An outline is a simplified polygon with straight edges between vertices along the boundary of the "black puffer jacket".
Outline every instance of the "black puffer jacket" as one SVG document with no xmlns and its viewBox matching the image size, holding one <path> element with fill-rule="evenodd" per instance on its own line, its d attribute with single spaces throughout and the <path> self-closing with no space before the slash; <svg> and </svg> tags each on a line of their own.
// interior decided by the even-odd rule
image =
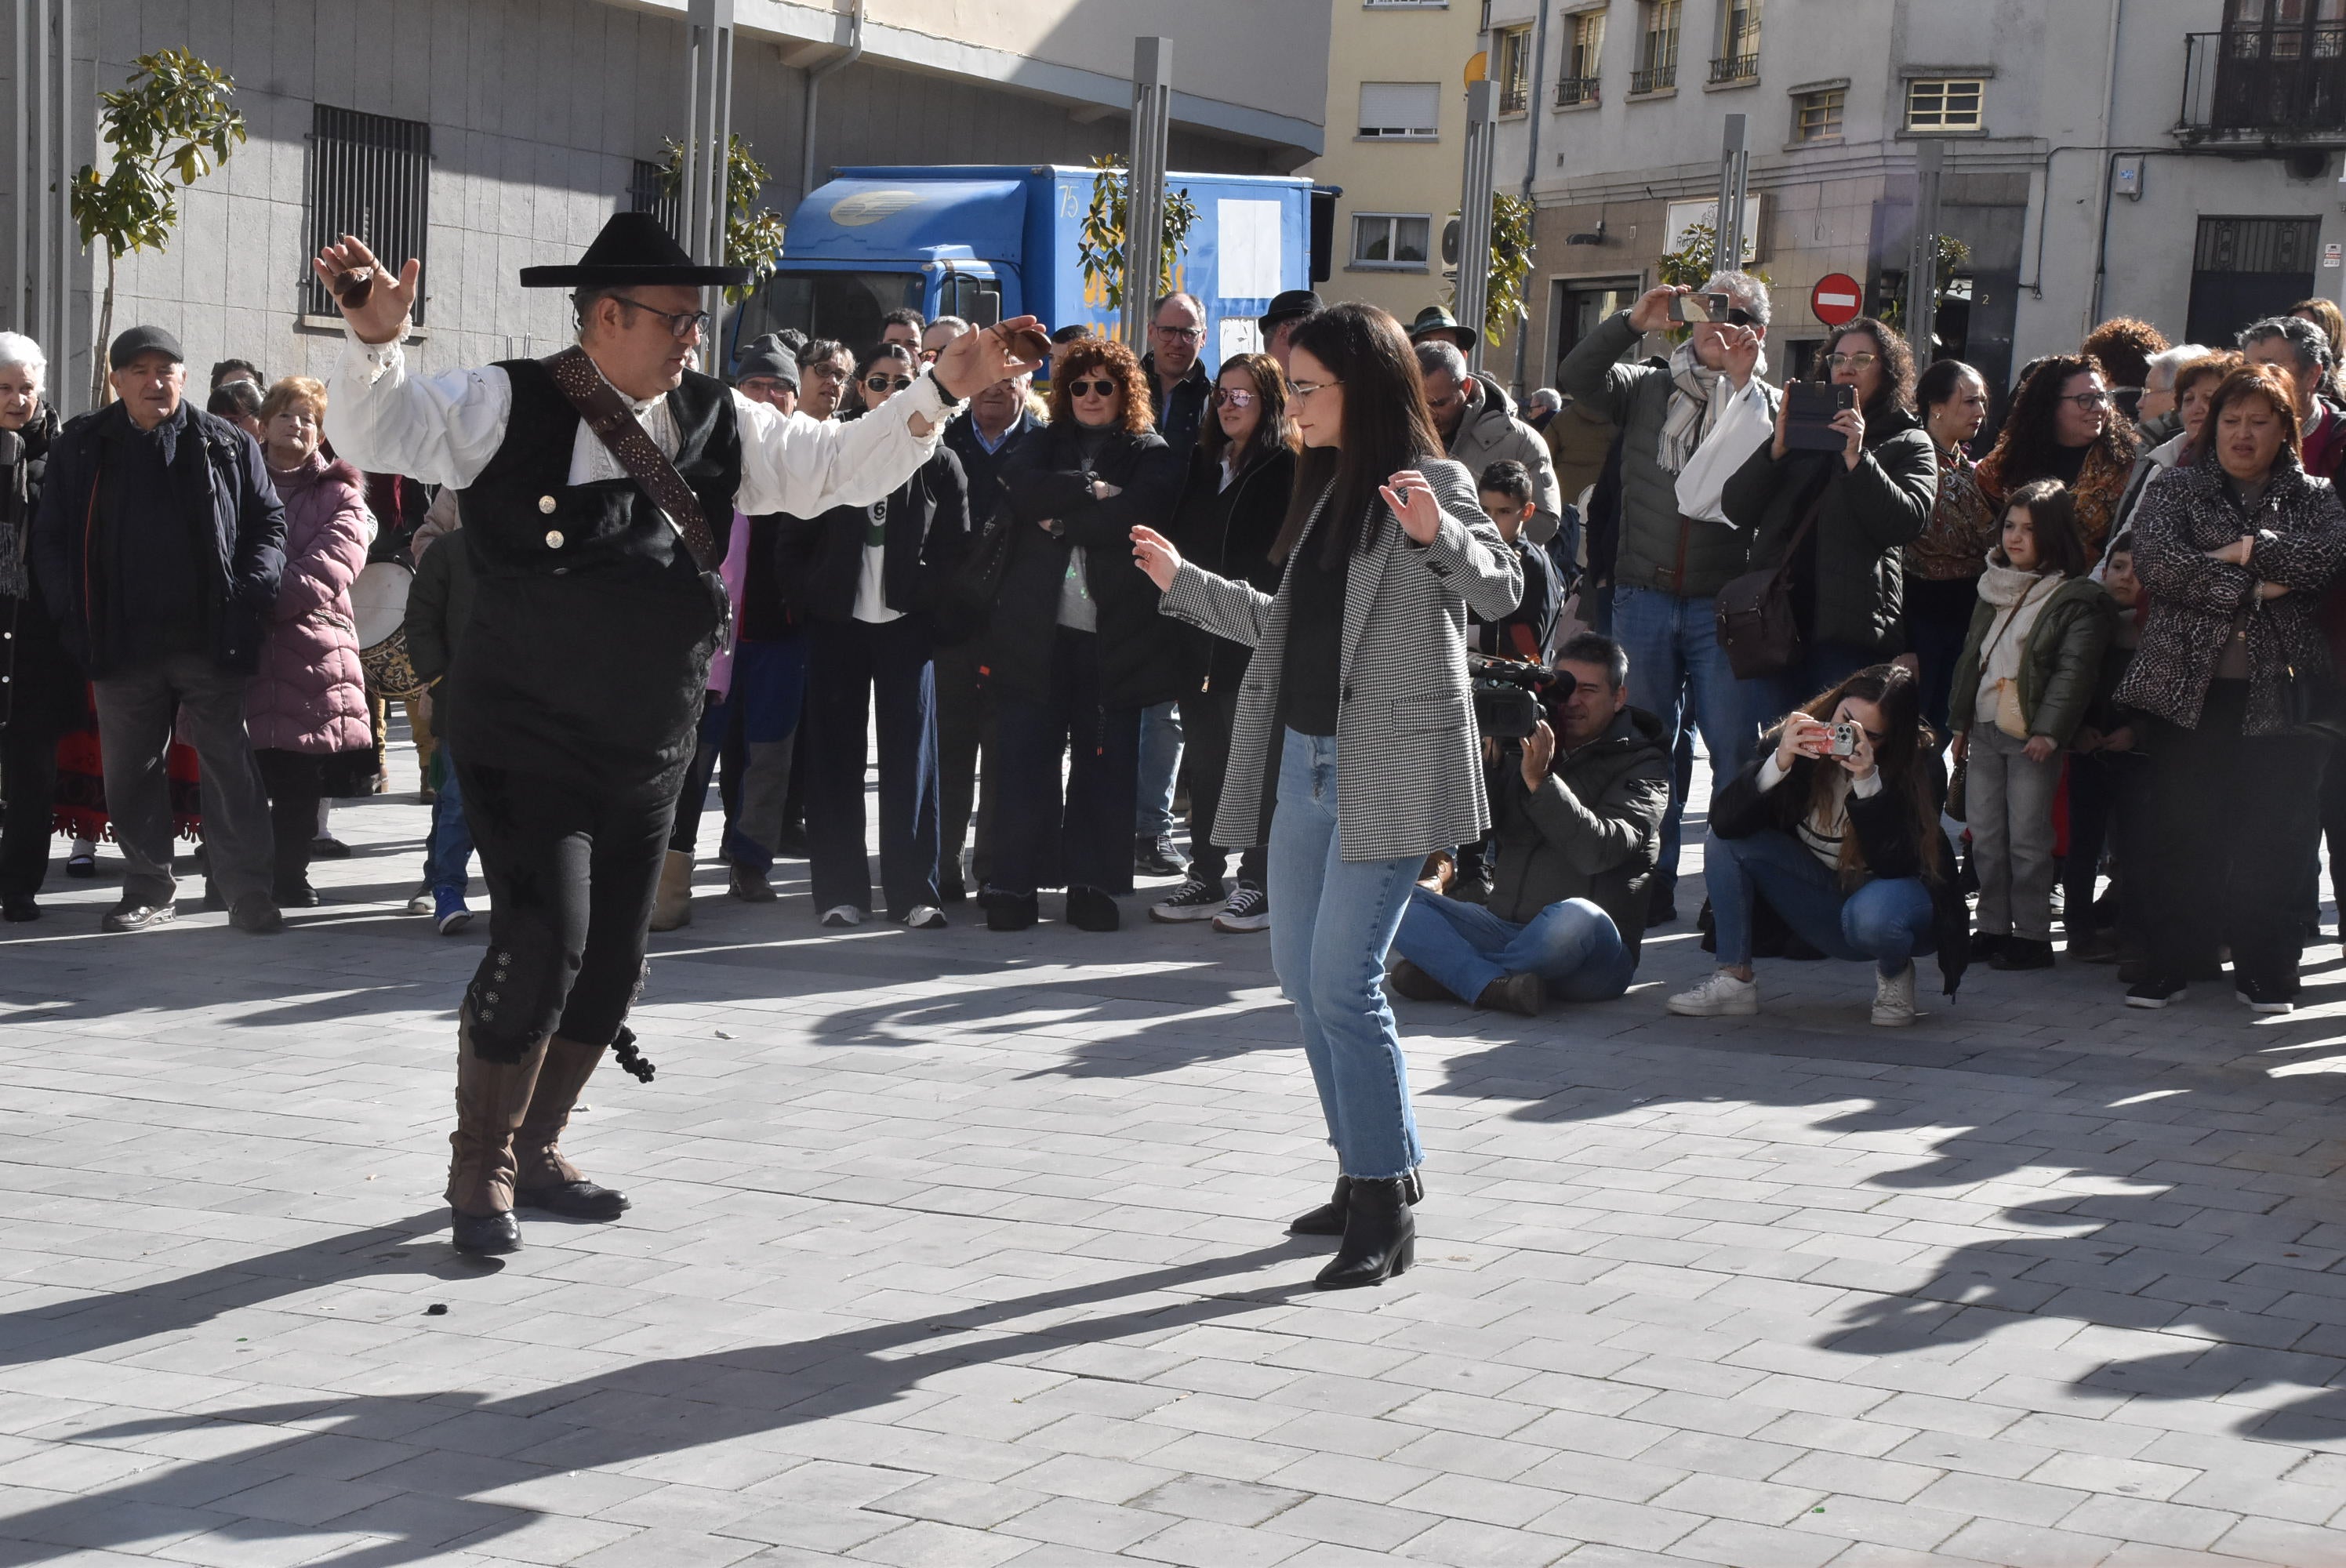
<svg viewBox="0 0 2346 1568">
<path fill-rule="evenodd" d="M 1143 707 L 1177 698 L 1181 692 L 1177 625 L 1158 613 L 1158 591 L 1134 564 L 1128 530 L 1137 524 L 1161 529 L 1170 511 L 1181 473 L 1178 463 L 1156 434 L 1115 433 L 1086 466 L 1075 425 L 1055 423 L 1024 443 L 1001 471 L 1005 502 L 1013 520 L 1007 557 L 984 641 L 984 666 L 997 692 L 1016 698 L 1039 698 L 1048 693 L 1061 586 L 1075 546 L 1084 547 L 1086 582 L 1096 613 L 1103 705 L 1112 708 Z M 1091 492 L 1094 478 L 1120 488 L 1121 494 L 1100 501 Z"/>
<path fill-rule="evenodd" d="M 940 587 L 966 555 L 971 535 L 970 499 L 960 458 L 942 445 L 906 483 L 883 500 L 867 506 L 837 506 L 813 519 L 782 515 L 776 532 L 772 566 L 790 604 L 814 619 L 837 623 L 852 619 L 863 570 L 867 531 L 877 521 L 882 531 L 881 581 L 885 606 L 903 616 L 925 616 Z"/>
<path fill-rule="evenodd" d="M 1848 891 L 1872 879 L 1919 878 L 1933 897 L 1935 959 L 1947 996 L 1954 996 L 1969 961 L 1969 912 L 1957 881 L 1957 859 L 1936 820 L 1945 802 L 1946 780 L 1935 752 L 1924 748 L 1921 760 L 1927 771 L 1933 810 L 1928 827 L 1918 824 L 1913 810 L 1886 788 L 1867 799 L 1851 792 L 1847 799 L 1849 829 L 1857 837 L 1863 867 Z M 1757 778 L 1781 738 L 1781 724 L 1770 728 L 1747 765 L 1713 797 L 1708 830 L 1720 839 L 1742 839 L 1770 830 L 1797 838 L 1796 829 L 1808 810 L 1816 769 L 1826 764 L 1817 758 L 1800 757 L 1775 789 L 1762 791 Z M 1925 845 L 1935 840 L 1935 856 L 1926 855 Z"/>
<path fill-rule="evenodd" d="M 1218 575 L 1247 582 L 1265 594 L 1276 594 L 1282 569 L 1269 555 L 1284 520 L 1293 486 L 1295 455 L 1283 448 L 1256 458 L 1225 488 L 1220 462 L 1207 456 L 1201 446 L 1189 456 L 1187 480 L 1166 533 L 1185 559 Z M 1245 675 L 1253 649 L 1183 623 L 1175 623 L 1179 633 L 1180 677 L 1185 693 L 1194 692 L 1199 681 L 1233 690 Z"/>
<path fill-rule="evenodd" d="M 1889 654 L 1903 650 L 1903 546 L 1921 535 L 1932 518 L 1937 490 L 1936 451 L 1919 418 L 1889 407 L 1867 415 L 1862 455 L 1852 469 L 1837 452 L 1792 451 L 1778 460 L 1770 443 L 1761 445 L 1726 484 L 1721 499 L 1728 516 L 1751 536 L 1750 571 L 1780 566 L 1810 505 L 1822 497 L 1814 525 L 1793 558 L 1792 597 L 1803 636 Z"/>
<path fill-rule="evenodd" d="M 1635 708 L 1625 708 L 1599 738 L 1556 759 L 1538 790 L 1525 787 L 1521 768 L 1511 759 L 1500 772 L 1494 795 L 1494 881 L 1485 907 L 1502 919 L 1525 924 L 1549 905 L 1572 898 L 1588 898 L 1611 917 L 1634 964 L 1638 960 L 1670 780 L 1669 741 L 1658 718 Z"/>
<path fill-rule="evenodd" d="M 20 433 L 22 455 L 17 463 L 0 468 L 0 728 L 20 720 L 29 727 L 62 730 L 77 727 L 87 714 L 85 677 L 66 650 L 58 628 L 44 605 L 34 578 L 30 548 L 33 523 L 39 505 L 50 444 L 60 428 L 55 410 L 44 402 Z"/>
</svg>

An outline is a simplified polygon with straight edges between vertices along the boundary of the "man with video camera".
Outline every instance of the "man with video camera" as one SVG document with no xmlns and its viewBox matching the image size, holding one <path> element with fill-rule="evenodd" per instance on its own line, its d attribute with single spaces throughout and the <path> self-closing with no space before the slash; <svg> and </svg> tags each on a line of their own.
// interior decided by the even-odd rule
<svg viewBox="0 0 2346 1568">
<path fill-rule="evenodd" d="M 1488 904 L 1477 906 L 1417 889 L 1392 946 L 1399 960 L 1388 978 L 1392 991 L 1413 1001 L 1459 999 L 1477 1007 L 1536 1015 L 1550 995 L 1571 1001 L 1604 1001 L 1625 992 L 1637 966 L 1669 789 L 1669 734 L 1658 718 L 1627 705 L 1627 656 L 1614 639 L 1587 632 L 1566 640 L 1551 669 L 1489 663 L 1477 671 L 1478 710 L 1487 742 L 1504 757 L 1494 792 L 1495 871 Z M 1515 686 L 1515 700 L 1494 681 Z"/>
</svg>

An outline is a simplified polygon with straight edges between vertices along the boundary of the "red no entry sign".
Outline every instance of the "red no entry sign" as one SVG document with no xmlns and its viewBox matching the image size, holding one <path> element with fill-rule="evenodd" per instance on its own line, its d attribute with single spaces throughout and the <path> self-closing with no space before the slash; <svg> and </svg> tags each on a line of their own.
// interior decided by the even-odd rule
<svg viewBox="0 0 2346 1568">
<path fill-rule="evenodd" d="M 1812 313 L 1819 321 L 1829 327 L 1839 326 L 1861 315 L 1862 287 L 1854 278 L 1843 273 L 1831 273 L 1820 280 L 1812 290 L 1810 300 Z"/>
</svg>

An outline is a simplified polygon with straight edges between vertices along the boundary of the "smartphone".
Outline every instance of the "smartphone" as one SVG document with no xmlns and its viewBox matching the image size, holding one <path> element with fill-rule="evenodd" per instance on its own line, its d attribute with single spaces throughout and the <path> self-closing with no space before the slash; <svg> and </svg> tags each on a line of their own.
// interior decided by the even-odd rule
<svg viewBox="0 0 2346 1568">
<path fill-rule="evenodd" d="M 1731 298 L 1725 292 L 1695 292 L 1672 296 L 1669 308 L 1669 319 L 1674 321 L 1695 324 L 1728 321 L 1731 304 Z"/>
<path fill-rule="evenodd" d="M 1786 382 L 1784 392 L 1787 408 L 1786 445 L 1788 450 L 1841 452 L 1846 446 L 1845 437 L 1831 426 L 1838 412 L 1855 407 L 1855 388 L 1850 385 L 1820 382 L 1793 381 Z"/>
<path fill-rule="evenodd" d="M 1855 723 L 1843 721 L 1833 724 L 1831 731 L 1831 740 L 1830 755 L 1836 758 L 1850 757 L 1856 755 L 1859 743 L 1859 728 Z"/>
</svg>

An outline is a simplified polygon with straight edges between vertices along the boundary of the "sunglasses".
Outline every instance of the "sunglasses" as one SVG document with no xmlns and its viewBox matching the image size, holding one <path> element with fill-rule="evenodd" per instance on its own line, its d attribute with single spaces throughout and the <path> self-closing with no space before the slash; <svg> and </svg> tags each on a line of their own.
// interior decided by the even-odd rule
<svg viewBox="0 0 2346 1568">
<path fill-rule="evenodd" d="M 1068 390 L 1071 397 L 1082 397 L 1093 394 L 1106 399 L 1114 396 L 1118 389 L 1118 383 L 1111 379 L 1103 378 L 1096 380 L 1076 380 L 1068 382 Z"/>
<path fill-rule="evenodd" d="M 1259 401 L 1258 394 L 1250 391 L 1217 389 L 1212 395 L 1212 402 L 1216 407 L 1228 406 L 1242 410 L 1252 406 Z"/>
<path fill-rule="evenodd" d="M 866 378 L 862 383 L 867 390 L 877 392 L 901 391 L 912 385 L 912 378 L 900 375 L 892 377 L 882 374 L 874 374 Z"/>
</svg>

